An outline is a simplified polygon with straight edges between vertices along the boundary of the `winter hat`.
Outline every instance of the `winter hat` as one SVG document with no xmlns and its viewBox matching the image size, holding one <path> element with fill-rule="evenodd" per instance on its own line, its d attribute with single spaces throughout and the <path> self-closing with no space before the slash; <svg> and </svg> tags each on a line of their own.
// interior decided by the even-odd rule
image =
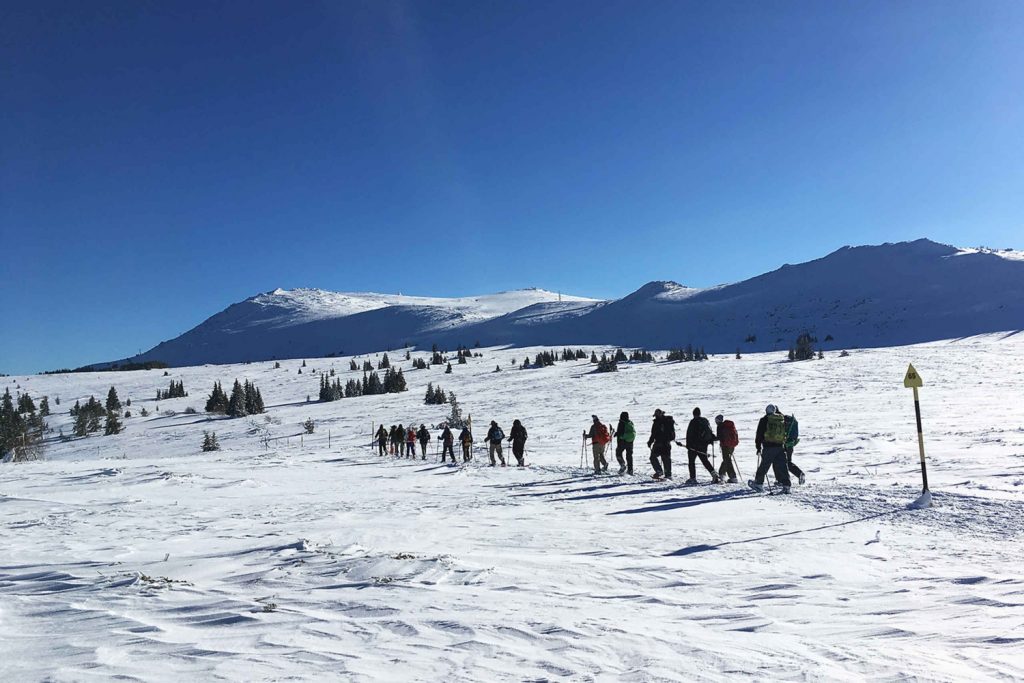
<svg viewBox="0 0 1024 683">
<path fill-rule="evenodd" d="M 716 424 L 720 424 L 724 422 L 724 416 L 720 414 L 715 417 L 715 420 Z"/>
<path fill-rule="evenodd" d="M 665 414 L 664 413 L 660 408 L 656 409 L 654 413 L 654 417 L 659 417 Z"/>
<path fill-rule="evenodd" d="M 700 408 L 698 407 L 693 408 L 693 413 L 694 417 L 700 417 L 701 413 Z"/>
<path fill-rule="evenodd" d="M 770 404 L 768 405 L 767 405 L 765 410 L 766 414 L 771 415 L 776 413 L 777 409 L 775 405 L 771 404 Z"/>
<path fill-rule="evenodd" d="M 628 420 L 629 416 L 628 412 L 624 411 L 620 414 L 620 420 Z"/>
</svg>

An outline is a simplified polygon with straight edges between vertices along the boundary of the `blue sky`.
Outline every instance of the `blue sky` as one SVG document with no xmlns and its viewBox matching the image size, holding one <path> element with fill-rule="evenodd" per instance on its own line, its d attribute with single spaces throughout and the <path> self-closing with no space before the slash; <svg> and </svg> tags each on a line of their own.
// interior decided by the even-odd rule
<svg viewBox="0 0 1024 683">
<path fill-rule="evenodd" d="M 452 295 L 534 286 L 592 296 L 619 297 L 656 278 L 703 286 L 750 277 L 788 262 L 808 261 L 841 246 L 927 237 L 955 244 L 1021 248 L 1024 194 L 1024 2 L 376 2 L 359 2 L 4 3 L 0 13 L 0 300 L 0 372 L 27 372 L 124 357 L 181 333 L 234 301 L 281 286 Z"/>
</svg>

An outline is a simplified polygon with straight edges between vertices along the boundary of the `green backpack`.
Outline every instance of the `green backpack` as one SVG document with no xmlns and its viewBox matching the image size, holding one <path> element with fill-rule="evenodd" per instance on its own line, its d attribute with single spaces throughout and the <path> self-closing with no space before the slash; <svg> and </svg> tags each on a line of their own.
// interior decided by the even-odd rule
<svg viewBox="0 0 1024 683">
<path fill-rule="evenodd" d="M 764 435 L 764 441 L 769 444 L 776 445 L 783 445 L 786 439 L 786 430 L 785 419 L 783 415 L 776 413 L 766 416 L 766 427 Z"/>
<path fill-rule="evenodd" d="M 626 420 L 623 427 L 622 440 L 626 442 L 631 443 L 635 440 L 636 434 L 635 428 L 632 421 Z"/>
</svg>

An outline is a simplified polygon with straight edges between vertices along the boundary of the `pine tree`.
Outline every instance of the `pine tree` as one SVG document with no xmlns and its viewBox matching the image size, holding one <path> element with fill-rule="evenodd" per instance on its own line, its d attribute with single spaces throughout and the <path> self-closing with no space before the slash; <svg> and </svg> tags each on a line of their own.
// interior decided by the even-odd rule
<svg viewBox="0 0 1024 683">
<path fill-rule="evenodd" d="M 111 386 L 107 397 L 105 406 L 107 411 L 119 411 L 121 407 L 121 403 L 119 399 L 115 388 Z"/>
<path fill-rule="evenodd" d="M 425 396 L 424 403 L 428 405 L 434 404 L 434 388 L 432 383 L 428 383 Z"/>
<path fill-rule="evenodd" d="M 315 430 L 315 423 L 312 418 L 308 418 L 303 424 L 304 429 L 306 434 L 313 434 Z"/>
<path fill-rule="evenodd" d="M 80 411 L 76 417 L 73 428 L 73 434 L 78 437 L 85 437 L 88 433 L 88 416 L 84 411 Z"/>
<path fill-rule="evenodd" d="M 202 452 L 210 452 L 220 450 L 220 447 L 215 432 L 204 431 L 204 436 L 202 446 Z"/>
<path fill-rule="evenodd" d="M 40 415 L 45 417 L 50 415 L 50 408 L 48 398 L 47 396 L 43 396 L 40 402 L 39 409 Z"/>
<path fill-rule="evenodd" d="M 735 358 L 737 359 L 741 359 L 741 354 L 740 349 L 738 346 L 735 353 Z"/>
<path fill-rule="evenodd" d="M 598 359 L 595 351 L 592 351 L 590 358 L 590 362 L 595 364 L 598 363 Z"/>
<path fill-rule="evenodd" d="M 246 416 L 246 399 L 245 392 L 241 383 L 236 379 L 233 386 L 232 392 L 229 399 L 226 414 L 232 417 L 242 417 Z"/>
<path fill-rule="evenodd" d="M 389 358 L 387 353 L 384 353 L 382 359 L 378 365 L 378 369 L 382 370 L 390 368 L 390 363 Z"/>
<path fill-rule="evenodd" d="M 100 415 L 92 411 L 88 416 L 86 422 L 86 429 L 87 433 L 92 433 L 100 431 Z"/>
<path fill-rule="evenodd" d="M 616 351 L 614 358 L 615 362 L 626 362 L 627 358 L 625 354 L 621 348 Z"/>
<path fill-rule="evenodd" d="M 122 430 L 122 426 L 116 411 L 108 410 L 106 416 L 106 422 L 104 432 L 105 435 L 114 435 L 119 434 Z"/>
<path fill-rule="evenodd" d="M 454 393 L 455 392 L 448 392 L 448 402 L 450 405 L 450 413 L 447 421 L 449 425 L 454 428 L 460 428 L 464 425 L 461 412 L 461 408 Z"/>
<path fill-rule="evenodd" d="M 35 403 L 28 393 L 18 395 L 17 406 L 17 412 L 20 414 L 31 413 L 35 412 L 36 408 Z"/>
<path fill-rule="evenodd" d="M 451 374 L 452 372 L 452 366 L 450 362 L 449 362 L 445 371 L 445 374 Z"/>
</svg>

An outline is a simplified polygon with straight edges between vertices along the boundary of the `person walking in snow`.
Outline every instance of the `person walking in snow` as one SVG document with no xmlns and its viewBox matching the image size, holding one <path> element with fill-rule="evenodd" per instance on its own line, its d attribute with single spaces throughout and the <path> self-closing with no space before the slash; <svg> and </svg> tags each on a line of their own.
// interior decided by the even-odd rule
<svg viewBox="0 0 1024 683">
<path fill-rule="evenodd" d="M 606 448 L 611 439 L 607 426 L 602 423 L 597 415 L 592 415 L 592 424 L 589 431 L 585 433 L 585 437 L 591 440 L 595 474 L 599 474 L 608 470 L 608 465 L 605 455 Z"/>
<path fill-rule="evenodd" d="M 470 462 L 472 458 L 472 452 L 473 438 L 468 426 L 464 426 L 459 436 L 459 441 L 461 445 L 464 461 L 465 462 Z M 453 455 L 453 462 L 454 460 L 454 453 Z"/>
<path fill-rule="evenodd" d="M 686 447 L 688 455 L 688 464 L 689 478 L 685 484 L 697 484 L 695 463 L 698 457 L 712 477 L 712 483 L 720 483 L 720 478 L 710 462 L 707 453 L 709 445 L 716 439 L 707 419 L 701 416 L 700 407 L 694 407 L 693 412 L 693 417 L 688 425 L 686 435 Z"/>
<path fill-rule="evenodd" d="M 396 449 L 398 457 L 405 457 L 406 453 L 405 448 L 405 434 L 406 434 L 404 426 L 400 423 L 397 427 L 395 433 Z"/>
<path fill-rule="evenodd" d="M 635 428 L 632 422 L 629 418 L 628 412 L 623 411 L 620 416 L 615 432 L 616 442 L 615 456 L 620 466 L 619 475 L 625 473 L 629 475 L 633 475 L 633 446 L 636 434 Z"/>
<path fill-rule="evenodd" d="M 733 421 L 726 419 L 720 414 L 715 417 L 716 427 L 716 439 L 720 444 L 722 459 L 718 472 L 720 478 L 724 476 L 728 476 L 728 483 L 737 483 L 737 475 L 733 461 L 733 453 L 739 442 L 737 430 Z"/>
<path fill-rule="evenodd" d="M 381 423 L 375 435 L 377 441 L 379 456 L 385 456 L 387 453 L 388 432 Z"/>
<path fill-rule="evenodd" d="M 519 467 L 525 466 L 525 457 L 524 459 L 525 444 L 528 437 L 527 431 L 519 419 L 515 419 L 510 431 L 510 435 L 508 439 L 512 445 L 512 451 L 517 461 Z"/>
<path fill-rule="evenodd" d="M 765 414 L 759 421 L 755 437 L 755 450 L 761 457 L 760 462 L 753 480 L 748 481 L 748 485 L 754 490 L 759 492 L 763 491 L 763 483 L 769 468 L 773 469 L 776 480 L 780 485 L 782 493 L 789 493 L 791 484 L 786 461 L 785 444 L 786 437 L 784 416 L 779 413 L 775 405 L 769 403 L 765 410 Z"/>
<path fill-rule="evenodd" d="M 647 444 L 651 451 L 650 461 L 654 471 L 653 479 L 672 479 L 671 466 L 671 446 L 675 439 L 675 423 L 673 418 L 665 414 L 660 408 L 654 412 L 654 419 L 651 430 L 651 434 Z"/>
<path fill-rule="evenodd" d="M 406 442 L 407 456 L 411 458 L 415 459 L 416 455 L 416 451 L 417 433 L 414 427 L 411 424 L 407 431 L 406 438 Z M 424 454 L 424 460 L 425 458 L 425 452 Z"/>
<path fill-rule="evenodd" d="M 441 463 L 444 463 L 447 455 L 450 455 L 452 463 L 456 463 L 453 447 L 454 438 L 451 430 L 448 424 L 446 423 L 440 437 L 442 448 Z"/>
<path fill-rule="evenodd" d="M 502 445 L 505 435 L 503 431 L 495 421 L 491 421 L 489 430 L 486 435 L 485 440 L 488 444 L 489 449 L 490 463 L 492 467 L 496 465 L 495 454 L 500 458 L 502 467 L 506 467 L 506 462 L 503 456 Z"/>
<path fill-rule="evenodd" d="M 390 452 L 391 456 L 397 456 L 398 450 L 398 444 L 399 438 L 397 434 L 398 426 L 392 425 L 389 430 Z"/>
<path fill-rule="evenodd" d="M 784 416 L 785 423 L 786 437 L 784 445 L 787 461 L 787 469 L 790 474 L 796 476 L 799 484 L 803 485 L 806 480 L 804 472 L 797 465 L 792 462 L 792 457 L 795 447 L 799 441 L 799 426 L 795 416 L 783 414 L 780 407 L 776 406 L 777 411 Z"/>
<path fill-rule="evenodd" d="M 421 424 L 417 436 L 420 444 L 422 459 L 426 459 L 428 448 L 428 444 L 431 439 L 431 436 L 424 424 Z"/>
</svg>

